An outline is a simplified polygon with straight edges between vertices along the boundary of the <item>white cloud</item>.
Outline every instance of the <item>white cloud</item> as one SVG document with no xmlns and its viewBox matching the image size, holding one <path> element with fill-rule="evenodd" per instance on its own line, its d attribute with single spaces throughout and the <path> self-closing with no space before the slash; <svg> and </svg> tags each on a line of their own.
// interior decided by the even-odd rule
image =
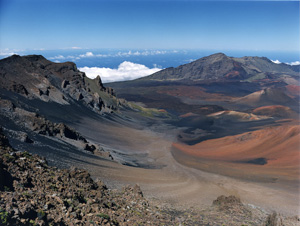
<svg viewBox="0 0 300 226">
<path fill-rule="evenodd" d="M 75 47 L 71 47 L 71 49 L 81 49 L 83 48 L 79 47 L 73 46 Z"/>
<path fill-rule="evenodd" d="M 49 58 L 49 59 L 54 60 L 62 60 L 66 58 L 62 55 L 56 55 L 58 56 L 50 57 Z"/>
<path fill-rule="evenodd" d="M 288 63 L 293 66 L 296 65 L 300 65 L 300 61 L 296 61 L 294 62 Z"/>
<path fill-rule="evenodd" d="M 74 50 L 79 50 L 84 49 L 84 48 L 76 46 L 72 46 L 74 47 L 68 47 L 60 48 L 58 49 L 65 50 L 71 50 L 69 49 Z"/>
<path fill-rule="evenodd" d="M 114 55 L 110 55 L 113 56 L 125 57 L 132 56 L 142 56 L 157 55 L 166 54 L 167 52 L 168 51 L 160 50 L 154 50 L 148 51 L 150 50 L 140 51 L 132 51 L 130 50 L 126 52 L 119 52 Z"/>
<path fill-rule="evenodd" d="M 97 54 L 93 56 L 100 57 L 109 57 L 111 55 L 103 54 Z"/>
<path fill-rule="evenodd" d="M 43 48 L 35 48 L 32 50 L 39 51 L 45 51 L 47 49 Z"/>
<path fill-rule="evenodd" d="M 187 59 L 189 60 L 186 60 L 184 61 L 190 63 L 197 60 L 198 59 Z"/>
<path fill-rule="evenodd" d="M 0 50 L 0 56 L 3 57 L 11 56 L 12 55 L 17 54 L 19 53 L 13 52 L 1 52 Z"/>
<path fill-rule="evenodd" d="M 130 51 L 125 51 L 121 52 L 106 54 L 100 54 L 102 53 L 95 54 L 92 52 L 87 52 L 83 54 L 77 55 L 71 55 L 65 56 L 61 55 L 50 57 L 48 58 L 51 60 L 71 60 L 76 61 L 74 60 L 79 60 L 82 58 L 86 58 L 97 57 L 101 58 L 114 57 L 121 57 L 140 56 L 147 56 L 160 55 L 170 53 L 175 53 L 179 52 L 175 50 L 170 51 L 160 50 L 150 50 L 136 51 L 128 50 Z M 71 49 L 83 49 L 80 47 L 71 47 Z"/>
<path fill-rule="evenodd" d="M 296 61 L 292 62 L 289 63 L 287 61 L 285 64 L 291 65 L 292 66 L 296 65 L 300 65 L 300 61 Z M 271 60 L 272 62 L 278 64 L 280 64 L 283 63 L 278 60 Z"/>
<path fill-rule="evenodd" d="M 146 76 L 154 73 L 161 70 L 160 68 L 149 68 L 144 65 L 140 64 L 133 63 L 128 61 L 125 61 L 119 65 L 117 69 L 106 68 L 92 67 L 83 67 L 79 68 L 79 70 L 85 72 L 87 76 L 88 77 L 93 79 L 94 78 L 99 74 L 103 82 L 111 82 L 118 81 L 131 80 Z"/>
<path fill-rule="evenodd" d="M 153 64 L 153 67 L 156 68 L 162 69 L 162 66 L 157 64 Z"/>
<path fill-rule="evenodd" d="M 274 63 L 276 64 L 280 64 L 282 63 L 278 60 L 270 60 Z"/>
<path fill-rule="evenodd" d="M 87 52 L 84 54 L 79 55 L 79 57 L 83 57 L 81 58 L 88 57 L 92 57 L 95 55 L 91 52 Z"/>
</svg>

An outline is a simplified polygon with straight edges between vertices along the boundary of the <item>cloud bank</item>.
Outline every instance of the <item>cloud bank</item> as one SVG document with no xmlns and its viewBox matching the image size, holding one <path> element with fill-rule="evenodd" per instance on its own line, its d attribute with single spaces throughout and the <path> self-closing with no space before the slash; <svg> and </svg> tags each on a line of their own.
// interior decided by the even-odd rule
<svg viewBox="0 0 300 226">
<path fill-rule="evenodd" d="M 300 65 L 300 61 L 295 61 L 293 62 L 289 62 L 291 63 L 286 62 L 285 64 L 292 65 L 290 66 Z M 272 62 L 278 64 L 280 64 L 283 63 L 278 60 L 271 60 Z"/>
<path fill-rule="evenodd" d="M 83 67 L 77 68 L 81 71 L 85 72 L 87 76 L 88 77 L 94 79 L 99 74 L 101 78 L 104 83 L 118 81 L 131 80 L 146 76 L 154 73 L 161 70 L 161 69 L 157 67 L 151 68 L 146 67 L 145 65 L 134 63 L 127 61 L 125 61 L 119 65 L 117 69 L 106 68 L 92 67 Z"/>
<path fill-rule="evenodd" d="M 56 60 L 60 61 L 65 60 L 79 60 L 83 58 L 89 58 L 94 57 L 94 58 L 98 57 L 98 58 L 117 57 L 121 57 L 140 56 L 148 56 L 161 55 L 169 53 L 178 53 L 178 51 L 176 50 L 168 50 L 170 51 L 162 50 L 150 50 L 138 51 L 134 51 L 128 50 L 130 51 L 125 51 L 121 52 L 121 51 L 115 53 L 105 54 L 95 54 L 92 52 L 87 52 L 83 54 L 75 55 L 64 56 L 60 55 L 49 57 L 50 60 Z M 81 48 L 79 47 L 71 47 L 74 48 Z"/>
<path fill-rule="evenodd" d="M 300 61 L 296 61 L 294 62 L 288 63 L 293 66 L 296 65 L 300 65 Z"/>
<path fill-rule="evenodd" d="M 274 63 L 276 64 L 280 64 L 282 63 L 278 60 L 270 60 Z"/>
<path fill-rule="evenodd" d="M 15 54 L 19 54 L 16 52 L 8 52 L 4 51 L 3 53 L 0 49 L 0 57 L 7 57 Z"/>
<path fill-rule="evenodd" d="M 88 57 L 94 57 L 94 54 L 91 52 L 87 52 L 84 54 L 79 55 L 79 57 L 83 58 Z"/>
</svg>

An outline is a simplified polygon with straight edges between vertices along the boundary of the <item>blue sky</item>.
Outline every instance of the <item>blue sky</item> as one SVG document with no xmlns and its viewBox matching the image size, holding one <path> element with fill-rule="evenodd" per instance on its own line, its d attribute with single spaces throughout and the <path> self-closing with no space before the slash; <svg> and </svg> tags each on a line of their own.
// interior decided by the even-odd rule
<svg viewBox="0 0 300 226">
<path fill-rule="evenodd" d="M 157 1 L 135 0 L 124 0 L 120 1 L 114 0 L 80 0 L 0 0 L 0 51 L 8 50 L 55 49 L 64 49 L 74 47 L 87 48 L 91 49 L 95 48 L 176 49 L 189 49 L 236 50 L 299 51 L 300 47 L 299 40 L 299 1 L 207 1 L 163 0 Z"/>
</svg>

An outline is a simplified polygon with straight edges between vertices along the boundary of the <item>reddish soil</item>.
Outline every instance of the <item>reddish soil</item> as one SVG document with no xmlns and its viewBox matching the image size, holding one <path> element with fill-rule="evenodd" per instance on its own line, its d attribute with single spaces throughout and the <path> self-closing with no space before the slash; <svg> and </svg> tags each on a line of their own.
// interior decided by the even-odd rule
<svg viewBox="0 0 300 226">
<path fill-rule="evenodd" d="M 193 116 L 197 116 L 198 115 L 191 112 L 178 116 L 181 118 L 185 118 Z"/>
<path fill-rule="evenodd" d="M 222 94 L 214 93 L 208 93 L 204 88 L 196 86 L 174 86 L 170 87 L 163 87 L 165 88 L 157 91 L 159 93 L 165 94 L 176 97 L 186 97 L 192 99 L 197 99 L 201 98 L 202 100 L 211 101 L 220 101 L 222 100 L 227 101 L 232 99 L 232 97 L 226 96 Z"/>
<path fill-rule="evenodd" d="M 288 107 L 280 105 L 274 105 L 270 106 L 265 106 L 257 108 L 252 111 L 253 113 L 259 115 L 263 115 L 273 117 L 290 118 L 298 118 L 299 116 L 299 115 Z"/>
<path fill-rule="evenodd" d="M 288 85 L 286 86 L 287 94 L 293 97 L 299 97 L 300 93 L 300 86 L 296 85 Z"/>
<path fill-rule="evenodd" d="M 192 167 L 200 168 L 206 170 L 225 174 L 231 176 L 236 176 L 245 178 L 253 176 L 263 175 L 277 179 L 280 178 L 286 180 L 299 180 L 299 175 L 300 157 L 299 153 L 300 143 L 300 126 L 288 124 L 275 127 L 271 127 L 259 129 L 253 132 L 249 132 L 233 136 L 229 136 L 221 138 L 205 141 L 191 146 L 179 143 L 174 143 L 173 146 L 176 150 L 173 154 L 176 159 L 180 156 L 193 157 L 191 158 L 186 158 L 185 165 L 190 163 Z M 266 159 L 266 164 L 263 165 L 251 163 L 251 161 L 260 158 Z M 218 171 L 218 166 L 220 166 Z"/>
</svg>

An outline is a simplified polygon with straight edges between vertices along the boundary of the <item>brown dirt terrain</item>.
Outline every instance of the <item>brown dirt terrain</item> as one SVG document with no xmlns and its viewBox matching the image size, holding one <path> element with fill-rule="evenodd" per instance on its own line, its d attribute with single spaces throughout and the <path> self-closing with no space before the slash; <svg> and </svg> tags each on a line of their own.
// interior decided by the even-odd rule
<svg viewBox="0 0 300 226">
<path fill-rule="evenodd" d="M 254 225 L 274 225 L 274 221 L 289 226 L 296 225 L 299 219 L 295 216 L 291 217 L 285 217 L 274 213 L 269 215 L 263 210 L 242 203 L 238 197 L 232 196 L 219 196 L 209 207 L 202 209 L 194 208 L 179 210 L 172 207 L 158 206 L 152 201 L 145 199 L 139 186 L 126 186 L 121 190 L 110 190 L 100 181 L 93 181 L 87 171 L 74 168 L 70 170 L 63 170 L 48 166 L 46 160 L 36 155 L 32 156 L 27 152 L 20 152 L 11 148 L 7 139 L 0 130 L 0 210 L 0 225 L 99 225 L 204 225 L 243 225 L 247 224 Z"/>
<path fill-rule="evenodd" d="M 299 117 L 299 115 L 288 107 L 287 106 L 277 105 L 274 105 L 270 106 L 265 106 L 257 108 L 252 111 L 253 113 L 259 115 L 263 115 L 272 117 L 285 118 L 291 118 L 298 119 Z"/>
<path fill-rule="evenodd" d="M 286 88 L 288 94 L 292 97 L 299 97 L 300 93 L 300 86 L 298 85 L 287 85 Z"/>
<path fill-rule="evenodd" d="M 182 85 L 184 86 L 161 87 L 161 89 L 156 92 L 160 93 L 165 94 L 176 97 L 184 97 L 192 99 L 199 99 L 207 101 L 213 101 L 211 102 L 218 101 L 228 101 L 234 98 L 223 94 L 215 93 L 211 93 L 207 92 L 205 88 L 194 86 L 186 86 Z"/>
<path fill-rule="evenodd" d="M 261 173 L 278 178 L 295 180 L 299 178 L 299 170 L 300 156 L 298 151 L 300 146 L 300 125 L 283 125 L 275 127 L 264 128 L 253 132 L 249 132 L 238 135 L 225 137 L 217 139 L 209 140 L 190 146 L 174 142 L 173 147 L 179 150 L 183 153 L 203 160 L 216 161 L 221 161 L 239 170 L 240 174 L 260 175 Z M 264 163 L 255 163 L 254 159 L 259 159 L 261 158 L 265 159 Z"/>
<path fill-rule="evenodd" d="M 245 203 L 253 205 L 266 211 L 277 211 L 289 215 L 299 214 L 299 194 L 297 177 L 299 173 L 296 163 L 299 159 L 294 158 L 298 153 L 289 152 L 294 165 L 289 166 L 288 158 L 270 161 L 265 165 L 258 165 L 241 162 L 215 161 L 195 157 L 182 151 L 174 152 L 177 130 L 161 126 L 158 133 L 145 129 L 129 129 L 125 127 L 120 127 L 116 130 L 111 127 L 101 125 L 101 123 L 88 119 L 81 122 L 85 127 L 78 125 L 79 131 L 86 135 L 85 130 L 89 129 L 90 133 L 89 139 L 95 138 L 99 134 L 114 135 L 114 139 L 118 143 L 109 143 L 110 147 L 120 151 L 122 146 L 129 154 L 131 159 L 136 158 L 137 163 L 143 163 L 141 167 L 132 167 L 111 162 L 94 159 L 87 159 L 88 164 L 77 163 L 90 171 L 93 178 L 100 178 L 111 187 L 118 188 L 126 184 L 139 184 L 144 192 L 145 196 L 154 200 L 157 205 L 176 206 L 177 209 L 185 209 L 192 206 L 199 209 L 209 206 L 218 195 L 235 195 L 241 198 Z M 286 139 L 280 137 L 282 132 L 288 129 L 287 136 L 292 137 L 284 145 L 297 144 L 299 131 L 297 126 L 286 125 L 286 127 L 270 129 L 269 133 L 276 138 L 279 143 Z M 245 137 L 241 135 L 238 141 L 234 136 L 228 140 L 228 146 L 233 140 L 242 144 Z M 255 136 L 262 137 L 266 131 L 260 131 Z M 267 159 L 272 156 L 271 152 L 265 152 Z M 249 157 L 261 157 L 258 152 Z M 280 147 L 274 156 L 280 156 Z M 181 147 L 189 148 L 188 144 Z M 239 155 L 234 160 L 240 160 Z M 244 141 L 249 145 L 251 141 Z M 246 161 L 250 158 L 241 158 Z M 220 143 L 224 144 L 222 137 Z M 208 142 L 212 145 L 214 140 Z M 225 156 L 219 155 L 226 160 Z"/>
</svg>

